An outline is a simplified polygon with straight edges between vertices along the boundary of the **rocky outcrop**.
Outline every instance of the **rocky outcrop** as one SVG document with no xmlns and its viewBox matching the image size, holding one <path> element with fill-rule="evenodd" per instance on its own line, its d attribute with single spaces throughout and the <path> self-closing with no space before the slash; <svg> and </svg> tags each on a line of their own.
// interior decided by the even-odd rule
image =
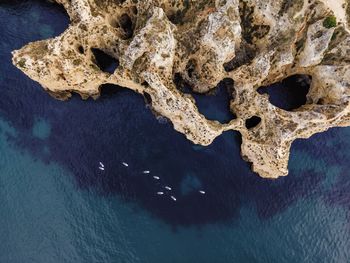
<svg viewBox="0 0 350 263">
<path fill-rule="evenodd" d="M 208 1 L 144 0 L 55 0 L 66 8 L 72 22 L 66 32 L 55 38 L 31 43 L 19 50 L 13 52 L 13 63 L 32 79 L 39 82 L 49 93 L 60 99 L 68 99 L 73 91 L 85 98 L 99 98 L 101 84 L 110 83 L 131 89 L 147 97 L 156 113 L 168 118 L 173 124 L 175 129 L 197 144 L 208 145 L 224 131 L 235 130 L 242 134 L 241 152 L 244 159 L 252 163 L 252 169 L 262 177 L 275 178 L 286 175 L 291 144 L 296 138 L 305 138 L 333 127 L 350 125 L 349 97 L 350 93 L 350 42 L 349 27 L 350 19 L 350 2 L 345 0 L 215 0 Z M 174 77 L 184 79 L 196 92 L 205 93 L 213 89 L 222 80 L 228 78 L 234 80 L 234 89 L 230 109 L 238 117 L 226 124 L 206 119 L 198 110 L 193 97 L 180 91 L 175 84 Z M 312 78 L 306 104 L 292 111 L 283 110 L 271 104 L 267 94 L 258 94 L 257 89 L 277 82 L 296 74 L 306 75 Z M 101 52 L 114 59 L 116 68 L 111 70 L 97 60 L 96 52 Z M 254 127 L 245 125 L 252 118 L 257 120 Z"/>
</svg>

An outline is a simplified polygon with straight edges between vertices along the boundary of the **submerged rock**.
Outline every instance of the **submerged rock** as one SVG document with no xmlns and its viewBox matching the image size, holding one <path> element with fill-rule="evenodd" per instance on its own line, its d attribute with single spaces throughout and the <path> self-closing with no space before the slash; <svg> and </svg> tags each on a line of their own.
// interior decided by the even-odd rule
<svg viewBox="0 0 350 263">
<path fill-rule="evenodd" d="M 39 82 L 50 94 L 59 99 L 68 99 L 73 91 L 85 98 L 99 98 L 101 85 L 110 83 L 131 89 L 145 96 L 155 112 L 171 121 L 176 129 L 196 144 L 209 145 L 214 139 L 225 131 L 236 130 L 242 134 L 242 157 L 252 163 L 252 169 L 262 177 L 275 178 L 286 175 L 291 144 L 296 138 L 305 138 L 334 126 L 350 126 L 350 37 L 349 33 L 350 13 L 350 2 L 343 0 L 224 0 L 199 1 L 185 0 L 55 0 L 66 8 L 71 20 L 69 28 L 61 35 L 55 38 L 31 43 L 19 50 L 13 52 L 13 63 L 32 79 Z M 211 91 L 224 78 L 235 82 L 230 108 L 236 118 L 225 124 L 206 119 L 197 109 L 194 98 L 189 94 L 185 94 L 176 87 L 175 77 L 189 84 L 195 92 L 204 93 Z M 290 112 L 270 104 L 268 95 L 258 93 L 257 89 L 283 80 L 294 75 L 306 75 L 312 77 L 306 104 Z M 107 57 L 101 62 L 100 55 Z"/>
</svg>

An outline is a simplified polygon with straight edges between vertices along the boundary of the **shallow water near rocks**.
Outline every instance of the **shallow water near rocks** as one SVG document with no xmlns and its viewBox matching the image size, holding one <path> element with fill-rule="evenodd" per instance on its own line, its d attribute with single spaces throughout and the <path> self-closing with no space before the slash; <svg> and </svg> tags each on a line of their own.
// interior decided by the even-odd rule
<svg viewBox="0 0 350 263">
<path fill-rule="evenodd" d="M 48 96 L 37 83 L 33 82 L 12 65 L 10 52 L 31 41 L 53 37 L 64 31 L 69 22 L 64 10 L 43 1 L 1 1 L 0 4 L 0 236 L 0 262 L 56 262 L 209 262 L 348 262 L 350 255 L 350 190 L 349 160 L 350 128 L 334 129 L 306 140 L 299 140 L 293 144 L 288 177 L 272 181 L 259 178 L 240 157 L 240 138 L 238 133 L 228 132 L 217 138 L 210 147 L 195 146 L 173 129 L 170 123 L 158 121 L 146 106 L 142 97 L 126 89 L 104 90 L 100 100 L 83 101 L 77 96 L 66 102 L 57 101 Z M 210 106 L 200 99 L 199 106 L 204 115 L 226 121 L 228 116 L 215 103 L 223 103 L 219 96 Z M 98 169 L 100 160 L 105 165 L 105 172 Z M 166 184 L 172 187 L 171 193 L 165 189 Z M 156 191 L 165 191 L 163 196 L 156 195 Z M 150 170 L 151 174 L 142 174 L 143 170 Z M 175 203 L 169 195 L 177 196 Z M 124 167 L 121 162 L 127 162 L 130 166 Z M 205 190 L 205 195 L 200 195 L 199 190 Z M 152 175 L 159 176 L 160 180 L 153 179 Z M 209 96 L 204 101 L 211 101 Z"/>
</svg>

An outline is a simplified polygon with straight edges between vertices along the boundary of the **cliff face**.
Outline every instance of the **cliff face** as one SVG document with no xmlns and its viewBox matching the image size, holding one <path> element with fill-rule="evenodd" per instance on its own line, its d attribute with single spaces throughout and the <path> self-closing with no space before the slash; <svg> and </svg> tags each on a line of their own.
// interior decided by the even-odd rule
<svg viewBox="0 0 350 263">
<path fill-rule="evenodd" d="M 252 163 L 252 169 L 263 177 L 275 178 L 288 174 L 288 162 L 291 143 L 298 138 L 305 138 L 334 126 L 350 126 L 350 37 L 349 33 L 350 13 L 350 0 L 204 0 L 198 1 L 182 0 L 55 0 L 65 7 L 71 19 L 70 27 L 61 35 L 52 39 L 31 43 L 19 50 L 13 52 L 13 63 L 32 79 L 39 82 L 49 93 L 60 99 L 68 99 L 73 91 L 85 98 L 89 97 L 98 98 L 101 84 L 110 83 L 131 89 L 147 97 L 151 102 L 153 110 L 171 121 L 175 129 L 197 144 L 208 145 L 225 130 L 238 130 L 242 135 L 242 157 Z M 210 91 L 223 79 L 229 78 L 234 81 L 233 98 L 229 107 L 237 117 L 227 124 L 209 120 L 199 113 L 192 96 L 179 91 L 174 83 L 175 76 L 189 83 L 196 92 L 204 93 Z M 309 75 L 312 79 L 306 104 L 293 111 L 286 111 L 271 104 L 267 95 L 258 93 L 257 88 L 275 83 L 295 74 Z M 112 70 L 98 60 L 96 53 L 106 54 L 115 59 L 115 66 Z M 245 125 L 252 119 L 258 120 L 255 127 Z"/>
</svg>

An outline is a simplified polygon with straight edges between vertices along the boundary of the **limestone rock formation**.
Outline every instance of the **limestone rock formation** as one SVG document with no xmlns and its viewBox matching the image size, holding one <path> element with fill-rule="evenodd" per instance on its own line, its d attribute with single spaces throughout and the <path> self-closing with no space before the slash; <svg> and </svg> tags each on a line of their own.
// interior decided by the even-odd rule
<svg viewBox="0 0 350 263">
<path fill-rule="evenodd" d="M 252 169 L 262 177 L 275 178 L 288 174 L 288 162 L 291 143 L 298 138 L 305 138 L 334 126 L 350 126 L 350 108 L 349 104 L 350 88 L 350 0 L 127 0 L 55 0 L 67 10 L 71 23 L 68 29 L 58 37 L 29 44 L 21 49 L 13 52 L 13 63 L 32 79 L 39 82 L 50 94 L 60 99 L 68 99 L 73 91 L 85 98 L 99 98 L 101 84 L 110 83 L 131 89 L 145 96 L 150 100 L 154 112 L 169 119 L 173 124 L 174 128 L 196 144 L 208 145 L 224 131 L 235 130 L 242 134 L 241 152 L 244 159 L 252 163 Z M 232 79 L 234 83 L 233 97 L 229 108 L 238 117 L 226 124 L 206 119 L 198 110 L 193 97 L 180 91 L 175 84 L 175 76 L 187 82 L 195 92 L 205 93 L 213 89 L 222 79 Z M 271 104 L 268 95 L 256 92 L 259 87 L 270 85 L 296 74 L 311 76 L 312 80 L 306 104 L 292 111 L 283 110 Z M 95 52 L 102 52 L 115 59 L 118 67 L 109 72 L 97 59 Z M 261 122 L 254 127 L 246 127 L 246 121 L 253 118 Z"/>
</svg>

